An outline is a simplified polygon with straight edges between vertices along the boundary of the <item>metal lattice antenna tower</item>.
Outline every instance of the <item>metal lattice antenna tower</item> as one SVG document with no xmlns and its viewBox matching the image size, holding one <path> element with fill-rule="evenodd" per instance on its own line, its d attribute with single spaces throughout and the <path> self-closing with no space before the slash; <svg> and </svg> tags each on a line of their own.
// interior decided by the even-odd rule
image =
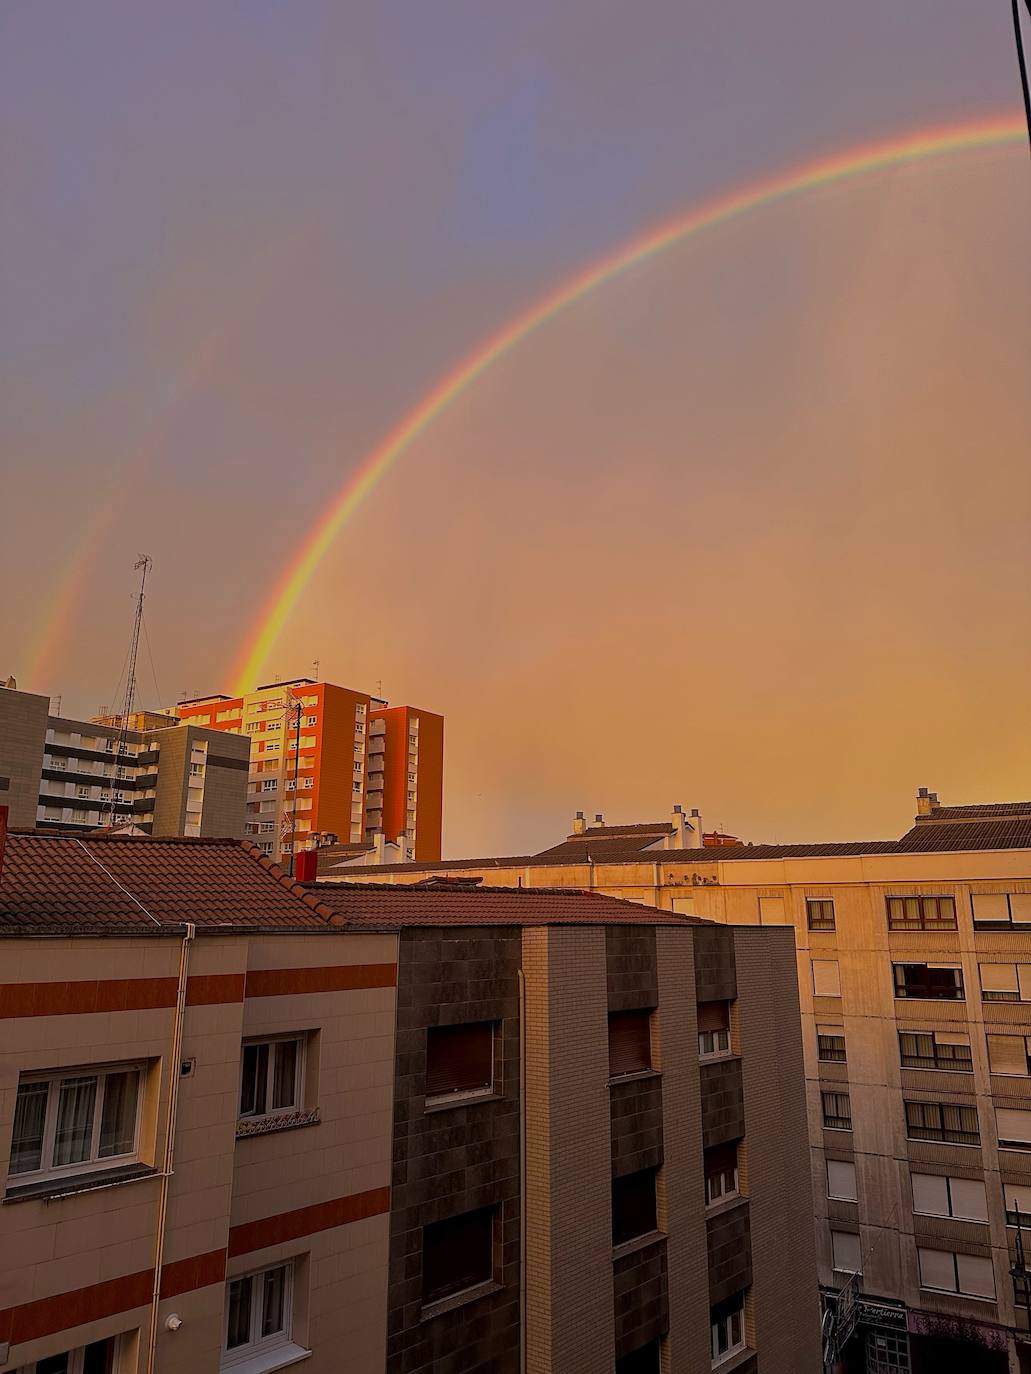
<svg viewBox="0 0 1031 1374">
<path fill-rule="evenodd" d="M 124 777 L 124 767 L 120 761 L 125 755 L 129 718 L 133 708 L 136 691 L 136 666 L 143 613 L 145 586 L 147 575 L 153 565 L 153 561 L 148 555 L 140 555 L 134 565 L 134 571 L 140 571 L 141 575 L 127 662 L 125 694 L 121 713 L 114 774 L 111 783 L 109 805 L 109 824 L 113 825 L 116 819 L 116 781 Z"/>
</svg>

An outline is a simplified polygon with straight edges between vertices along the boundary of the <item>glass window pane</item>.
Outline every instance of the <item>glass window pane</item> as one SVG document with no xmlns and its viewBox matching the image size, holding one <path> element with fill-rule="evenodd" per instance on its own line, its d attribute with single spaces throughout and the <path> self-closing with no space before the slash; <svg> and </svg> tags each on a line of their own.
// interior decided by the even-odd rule
<svg viewBox="0 0 1031 1374">
<path fill-rule="evenodd" d="M 266 1111 L 266 1104 L 268 1045 L 244 1045 L 242 1057 L 241 1115 L 261 1115 Z"/>
<path fill-rule="evenodd" d="M 54 1151 L 54 1166 L 61 1166 L 88 1160 L 91 1151 L 93 1120 L 97 1088 L 97 1077 L 77 1077 L 63 1080 L 60 1085 Z"/>
<path fill-rule="evenodd" d="M 230 1350 L 249 1343 L 250 1333 L 252 1279 L 247 1277 L 231 1281 L 229 1285 L 226 1348 Z"/>
<path fill-rule="evenodd" d="M 34 1363 L 35 1374 L 68 1374 L 72 1352 L 66 1352 L 61 1354 L 44 1358 Z"/>
<path fill-rule="evenodd" d="M 114 1368 L 115 1338 L 107 1338 L 102 1340 L 89 1343 L 83 1348 L 82 1374 L 111 1374 Z"/>
<path fill-rule="evenodd" d="M 295 1087 L 297 1074 L 298 1044 L 296 1040 L 278 1042 L 274 1047 L 274 1066 L 271 1108 L 278 1109 L 296 1105 Z"/>
<path fill-rule="evenodd" d="M 105 1075 L 99 1154 L 101 1158 L 129 1154 L 134 1149 L 139 1077 L 138 1071 L 127 1071 Z"/>
<path fill-rule="evenodd" d="M 10 1169 L 11 1174 L 33 1171 L 41 1168 L 43 1136 L 49 1085 L 45 1082 L 19 1085 L 16 1101 Z"/>
<path fill-rule="evenodd" d="M 266 1271 L 263 1277 L 263 1299 L 261 1329 L 262 1338 L 284 1331 L 285 1267 L 280 1266 L 274 1269 Z"/>
</svg>

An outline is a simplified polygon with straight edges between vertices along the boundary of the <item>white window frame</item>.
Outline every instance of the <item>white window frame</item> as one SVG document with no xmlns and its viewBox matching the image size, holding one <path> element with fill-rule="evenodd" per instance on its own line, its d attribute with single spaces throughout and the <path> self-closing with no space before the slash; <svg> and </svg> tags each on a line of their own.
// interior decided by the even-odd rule
<svg viewBox="0 0 1031 1374">
<path fill-rule="evenodd" d="M 116 1371 L 120 1366 L 120 1350 L 122 1344 L 118 1336 L 102 1338 L 89 1342 L 72 1350 L 58 1353 L 67 1355 L 67 1374 L 83 1374 L 84 1361 L 87 1345 L 98 1345 L 110 1342 L 113 1349 L 114 1359 L 114 1367 Z M 18 1366 L 12 1374 L 37 1374 L 38 1366 L 46 1360 L 54 1357 L 50 1356 Z"/>
<path fill-rule="evenodd" d="M 747 1347 L 745 1324 L 745 1307 L 742 1301 L 742 1306 L 729 1313 L 718 1321 L 710 1323 L 710 1343 L 712 1367 L 716 1368 Z M 738 1340 L 722 1351 L 718 1351 L 718 1336 L 721 1330 L 726 1329 L 728 1340 L 732 1340 L 732 1329 L 728 1325 L 736 1317 L 739 1323 Z"/>
<path fill-rule="evenodd" d="M 925 1175 L 922 1170 L 910 1168 L 914 1196 L 913 1209 L 914 1215 L 942 1217 L 961 1220 L 974 1224 L 988 1225 L 989 1219 L 986 1189 L 983 1180 L 975 1179 L 971 1180 L 956 1178 L 946 1175 Z M 953 1195 L 953 1182 L 980 1184 L 984 1201 L 984 1216 L 972 1216 L 969 1212 L 957 1211 Z M 931 1211 L 917 1205 L 916 1179 L 921 1177 L 933 1178 L 944 1184 L 946 1211 Z"/>
<path fill-rule="evenodd" d="M 76 1176 L 80 1174 L 121 1167 L 138 1159 L 143 1101 L 146 1089 L 146 1064 L 142 1061 L 92 1065 L 20 1075 L 17 1087 L 43 1082 L 49 1085 L 45 1114 L 40 1169 L 15 1172 L 9 1166 L 8 1185 L 15 1187 L 53 1179 Z M 91 1130 L 90 1158 L 55 1167 L 52 1162 L 54 1152 L 61 1083 L 78 1077 L 96 1077 L 99 1081 L 109 1075 L 134 1071 L 139 1074 L 132 1148 L 125 1153 L 100 1157 L 96 1153 L 99 1149 L 101 1122 L 105 1093 L 99 1082 L 95 1097 Z"/>
<path fill-rule="evenodd" d="M 225 1288 L 222 1343 L 220 1367 L 226 1369 L 252 1366 L 257 1370 L 270 1370 L 278 1368 L 295 1352 L 297 1357 L 307 1352 L 293 1341 L 295 1274 L 296 1260 L 290 1259 L 227 1277 Z M 264 1337 L 260 1335 L 263 1307 L 262 1302 L 254 1302 L 252 1297 L 250 1321 L 251 1340 L 229 1351 L 228 1344 L 231 1285 L 246 1280 L 253 1281 L 277 1270 L 284 1270 L 283 1297 L 283 1326 L 281 1330 Z M 273 1354 L 283 1358 L 272 1359 Z"/>
<path fill-rule="evenodd" d="M 706 1207 L 711 1207 L 728 1200 L 740 1196 L 739 1166 L 736 1161 L 733 1170 L 733 1187 L 716 1193 L 710 1191 L 710 1181 L 715 1178 L 719 1178 L 723 1182 L 729 1173 L 726 1169 L 719 1170 L 716 1174 L 706 1174 L 704 1181 L 705 1201 Z"/>
<path fill-rule="evenodd" d="M 858 1199 L 858 1180 L 856 1167 L 854 1161 L 825 1159 L 825 1170 L 827 1193 L 827 1198 L 856 1203 Z M 851 1167 L 852 1171 L 852 1183 L 853 1191 L 851 1195 L 833 1191 L 834 1186 L 831 1181 L 831 1165 Z"/>
<path fill-rule="evenodd" d="M 295 1032 L 269 1036 L 247 1037 L 241 1045 L 238 1102 L 238 1120 L 262 1120 L 266 1118 L 293 1114 L 304 1110 L 304 1102 L 307 1037 L 304 1033 Z M 288 1105 L 275 1108 L 267 1106 L 265 1111 L 243 1113 L 242 1106 L 244 1079 L 244 1053 L 247 1048 L 264 1045 L 271 1047 L 286 1042 L 297 1043 L 297 1052 L 294 1087 L 294 1101 Z M 275 1055 L 270 1052 L 267 1057 L 266 1078 L 266 1104 L 271 1101 L 275 1067 Z"/>
</svg>

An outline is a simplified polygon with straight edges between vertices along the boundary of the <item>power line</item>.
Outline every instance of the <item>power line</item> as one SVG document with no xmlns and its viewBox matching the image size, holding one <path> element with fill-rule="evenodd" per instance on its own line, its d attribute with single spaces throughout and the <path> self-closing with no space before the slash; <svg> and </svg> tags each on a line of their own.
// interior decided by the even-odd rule
<svg viewBox="0 0 1031 1374">
<path fill-rule="evenodd" d="M 1024 106 L 1029 138 L 1029 149 L 1031 149 L 1031 90 L 1029 86 L 1028 74 L 1024 51 L 1021 19 L 1018 0 L 1011 0 L 1014 29 Z M 1024 0 L 1030 16 L 1031 14 L 1031 0 Z"/>
</svg>

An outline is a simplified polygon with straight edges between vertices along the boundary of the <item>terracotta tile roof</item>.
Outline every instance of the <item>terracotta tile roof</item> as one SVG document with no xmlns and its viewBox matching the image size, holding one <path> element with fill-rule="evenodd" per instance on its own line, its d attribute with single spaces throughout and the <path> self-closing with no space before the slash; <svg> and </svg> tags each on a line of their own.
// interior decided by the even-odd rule
<svg viewBox="0 0 1031 1374">
<path fill-rule="evenodd" d="M 140 838 L 114 835 L 84 836 L 10 832 L 0 879 L 0 934 L 45 933 L 152 933 L 161 928 L 180 928 L 189 921 L 201 928 L 225 927 L 315 930 L 338 924 L 332 911 L 306 889 L 292 882 L 254 846 L 237 840 Z"/>
<path fill-rule="evenodd" d="M 677 916 L 643 904 L 573 889 L 491 887 L 391 885 L 352 883 L 319 883 L 315 889 L 320 901 L 346 919 L 346 924 L 395 930 L 406 926 L 499 925 L 531 926 L 561 924 L 710 924 L 697 918 Z"/>
</svg>

